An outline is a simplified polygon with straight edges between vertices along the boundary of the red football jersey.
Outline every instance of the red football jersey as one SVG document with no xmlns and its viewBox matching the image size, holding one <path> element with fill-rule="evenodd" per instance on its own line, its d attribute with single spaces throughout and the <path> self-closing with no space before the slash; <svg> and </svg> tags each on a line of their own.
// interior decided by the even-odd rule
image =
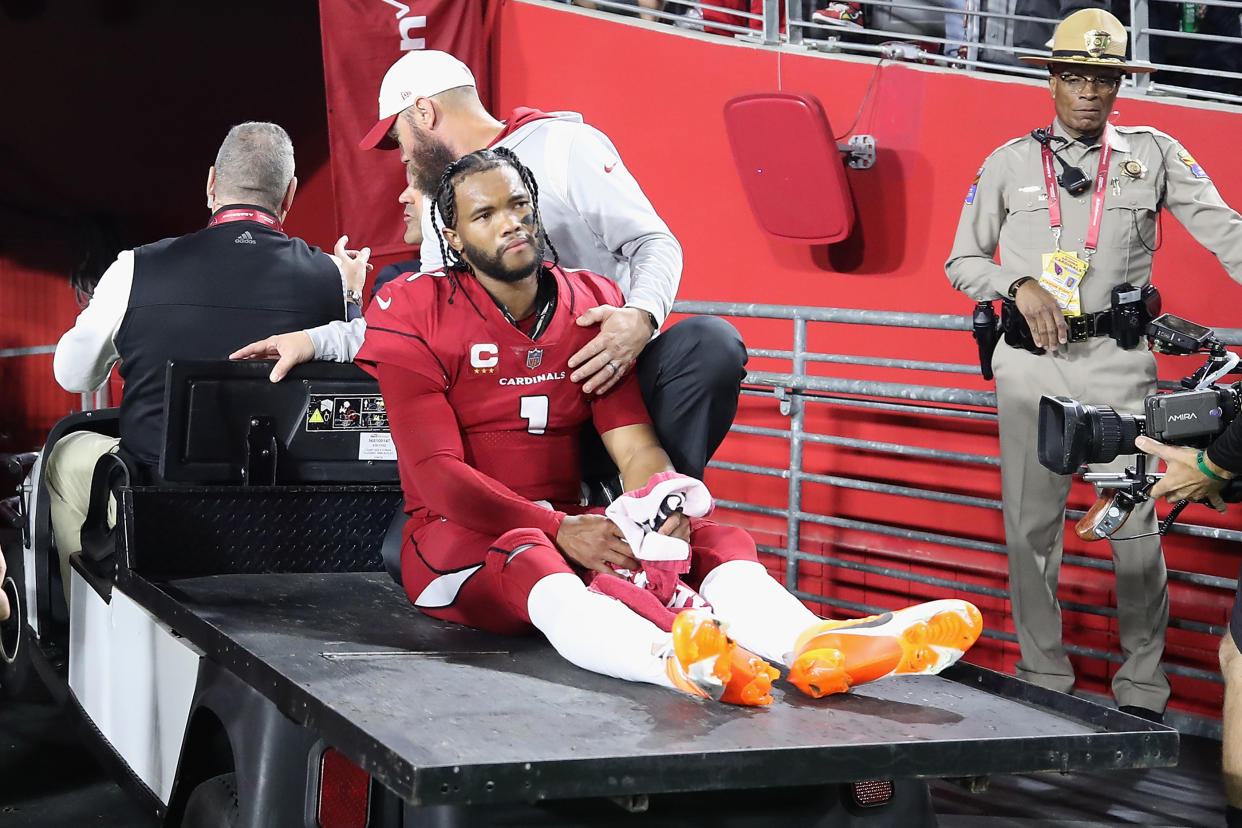
<svg viewBox="0 0 1242 828">
<path fill-rule="evenodd" d="M 356 361 L 369 370 L 383 362 L 411 371 L 442 388 L 461 431 L 462 461 L 525 498 L 565 504 L 577 502 L 580 482 L 579 436 L 582 425 L 591 418 L 600 434 L 624 425 L 650 422 L 633 371 L 606 395 L 588 397 L 569 377 L 568 359 L 597 334 L 598 327 L 579 327 L 574 320 L 589 308 L 602 304 L 623 305 L 622 295 L 614 282 L 593 273 L 552 268 L 557 288 L 557 305 L 551 321 L 536 341 L 510 323 L 480 283 L 470 274 L 418 274 L 386 284 L 367 309 L 367 335 Z M 416 514 L 424 506 L 412 468 L 419 458 L 408 456 L 425 450 L 411 436 L 394 427 L 393 435 L 409 512 Z"/>
</svg>

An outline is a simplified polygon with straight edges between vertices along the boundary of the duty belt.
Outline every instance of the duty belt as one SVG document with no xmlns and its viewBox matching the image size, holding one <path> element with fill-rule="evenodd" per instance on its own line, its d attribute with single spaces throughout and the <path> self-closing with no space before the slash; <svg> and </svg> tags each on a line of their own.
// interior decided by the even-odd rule
<svg viewBox="0 0 1242 828">
<path fill-rule="evenodd" d="M 1080 343 L 1099 336 L 1111 337 L 1123 350 L 1138 347 L 1148 323 L 1161 312 L 1159 292 L 1149 284 L 1138 289 L 1127 283 L 1112 287 L 1111 305 L 1110 309 L 1073 316 L 1064 316 L 1067 332 L 1067 342 Z M 1036 345 L 1028 324 L 1013 299 L 1002 299 L 999 328 L 1007 345 L 1043 355 L 1044 350 Z M 982 347 L 985 342 L 991 343 L 994 335 L 987 330 L 995 324 L 988 313 L 978 313 L 978 307 L 972 327 L 981 346 L 981 362 L 984 358 Z M 981 334 L 988 334 L 981 340 Z"/>
<path fill-rule="evenodd" d="M 1044 350 L 1035 344 L 1027 322 L 1011 299 L 1004 299 L 1002 303 L 1000 327 L 1006 342 L 1009 346 L 1026 350 L 1038 354 L 1043 354 Z M 1112 324 L 1111 311 L 1105 310 L 1074 316 L 1063 316 L 1067 329 L 1067 342 L 1076 343 L 1084 342 L 1095 336 L 1110 336 L 1112 332 Z"/>
</svg>

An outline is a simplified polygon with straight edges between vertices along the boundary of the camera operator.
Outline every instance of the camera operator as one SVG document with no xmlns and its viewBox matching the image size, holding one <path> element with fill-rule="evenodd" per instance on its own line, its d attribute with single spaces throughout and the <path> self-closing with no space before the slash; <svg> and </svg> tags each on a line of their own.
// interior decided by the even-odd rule
<svg viewBox="0 0 1242 828">
<path fill-rule="evenodd" d="M 1166 207 L 1193 236 L 1212 251 L 1234 278 L 1242 280 L 1242 218 L 1226 204 L 1204 170 L 1177 140 L 1153 127 L 1108 124 L 1124 75 L 1152 70 L 1126 61 L 1127 32 L 1111 13 L 1087 8 L 1066 17 L 1056 29 L 1049 57 L 1023 57 L 1024 62 L 1046 65 L 1055 118 L 1034 123 L 1039 129 L 1002 145 L 986 159 L 966 197 L 946 272 L 952 284 L 980 303 L 1009 298 L 1003 306 L 1005 338 L 993 352 L 981 344 L 981 362 L 996 378 L 1005 527 L 1012 612 L 1022 655 L 1015 669 L 1020 678 L 1064 693 L 1075 685 L 1074 670 L 1064 646 L 1057 594 L 1069 477 L 1043 469 L 1036 457 L 1038 401 L 1042 395 L 1088 397 L 1129 415 L 1141 412 L 1145 396 L 1155 391 L 1156 363 L 1142 341 L 1143 328 L 1154 314 L 1151 268 L 1160 211 Z M 1159 721 L 1170 693 L 1161 665 L 1168 617 L 1168 587 L 1162 549 L 1156 537 L 1114 543 L 1119 635 L 1125 659 L 1111 686 L 1118 705 L 1133 714 Z M 1138 505 L 1128 521 L 1134 535 L 1155 530 L 1152 503 Z M 1116 465 L 1092 470 L 1109 472 L 1125 465 L 1123 457 Z"/>
<path fill-rule="evenodd" d="M 1166 462 L 1166 473 L 1149 492 L 1153 499 L 1163 497 L 1171 503 L 1181 500 L 1206 501 L 1223 514 L 1226 510 L 1220 492 L 1227 482 L 1242 472 L 1242 417 L 1234 419 L 1220 436 L 1205 450 L 1166 445 L 1149 437 L 1138 437 L 1135 442 L 1138 448 Z M 1227 801 L 1227 827 L 1242 828 L 1242 660 L 1237 642 L 1242 641 L 1242 572 L 1239 572 L 1240 585 L 1236 593 L 1228 630 L 1223 637 L 1219 651 L 1220 665 L 1226 688 L 1223 714 L 1222 763 L 1222 779 Z"/>
</svg>

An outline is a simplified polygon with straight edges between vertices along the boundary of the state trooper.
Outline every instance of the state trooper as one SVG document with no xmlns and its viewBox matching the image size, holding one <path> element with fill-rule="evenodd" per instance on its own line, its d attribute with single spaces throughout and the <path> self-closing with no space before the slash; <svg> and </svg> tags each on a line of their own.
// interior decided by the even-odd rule
<svg viewBox="0 0 1242 828">
<path fill-rule="evenodd" d="M 1176 139 L 1150 126 L 1114 126 L 1108 122 L 1124 75 L 1152 71 L 1152 67 L 1126 62 L 1127 31 L 1114 16 L 1100 9 L 1086 9 L 1067 16 L 1055 29 L 1051 55 L 1021 58 L 1028 63 L 1047 66 L 1054 117 L 1029 134 L 1006 142 L 985 160 L 967 194 L 946 271 L 952 285 L 977 301 L 1008 299 L 1010 328 L 1021 328 L 1026 347 L 999 342 L 991 361 L 997 387 L 1004 515 L 1012 612 L 1022 655 L 1015 670 L 1021 678 L 1058 691 L 1070 691 L 1076 678 L 1062 640 L 1061 614 L 1056 597 L 1070 477 L 1049 472 L 1037 460 L 1037 414 L 1040 395 L 1063 395 L 1141 414 L 1144 397 L 1156 391 L 1156 364 L 1142 337 L 1124 338 L 1112 330 L 1113 309 L 1135 301 L 1146 313 L 1159 212 L 1167 208 L 1196 239 L 1215 254 L 1231 277 L 1242 282 L 1242 217 L 1225 204 L 1205 170 Z M 1113 541 L 1120 639 L 1125 660 L 1111 684 L 1119 708 L 1160 721 L 1170 692 L 1161 664 L 1168 618 L 1166 566 L 1158 536 Z M 1117 538 L 1153 533 L 1156 527 L 1152 502 L 1138 506 Z M 1094 470 L 1120 470 L 1130 457 Z M 1007 328 L 1009 342 L 1023 338 Z"/>
</svg>

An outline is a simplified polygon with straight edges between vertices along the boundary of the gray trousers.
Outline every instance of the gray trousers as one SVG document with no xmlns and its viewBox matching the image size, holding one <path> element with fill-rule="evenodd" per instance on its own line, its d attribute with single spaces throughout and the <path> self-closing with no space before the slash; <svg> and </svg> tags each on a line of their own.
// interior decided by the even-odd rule
<svg viewBox="0 0 1242 828">
<path fill-rule="evenodd" d="M 1022 655 L 1015 669 L 1020 678 L 1065 693 L 1074 685 L 1074 673 L 1062 641 L 1062 623 L 1057 593 L 1065 521 L 1064 510 L 1072 479 L 1046 470 L 1037 460 L 1038 404 L 1041 395 L 1064 395 L 1091 405 L 1108 405 L 1125 414 L 1141 413 L 1144 396 L 1155 392 L 1155 361 L 1144 348 L 1123 351 L 1108 337 L 1095 337 L 1084 343 L 1072 343 L 1057 353 L 1040 356 L 999 343 L 993 359 L 997 390 L 1002 469 L 1002 490 L 1012 612 Z M 1120 642 L 1125 660 L 1111 683 L 1116 702 L 1163 712 L 1170 688 L 1161 666 L 1169 608 L 1166 569 L 1159 537 L 1112 541 Z M 1123 538 L 1155 531 L 1154 503 L 1138 505 L 1115 537 Z M 1119 470 L 1133 463 L 1133 457 L 1122 456 L 1111 464 L 1091 466 L 1094 471 Z"/>
</svg>

